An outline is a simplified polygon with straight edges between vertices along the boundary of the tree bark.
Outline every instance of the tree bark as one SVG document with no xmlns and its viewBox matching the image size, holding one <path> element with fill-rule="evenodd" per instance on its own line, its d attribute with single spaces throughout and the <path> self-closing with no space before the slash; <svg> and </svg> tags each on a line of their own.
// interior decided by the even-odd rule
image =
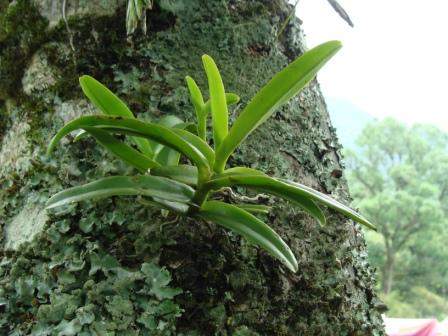
<svg viewBox="0 0 448 336">
<path fill-rule="evenodd" d="M 227 91 L 238 93 L 243 99 L 231 116 L 231 121 L 260 87 L 279 70 L 306 50 L 299 21 L 293 18 L 279 38 L 277 32 L 292 8 L 283 1 L 204 1 L 161 1 L 147 14 L 148 36 L 138 34 L 128 42 L 124 32 L 125 1 L 67 1 L 64 20 L 60 1 L 0 1 L 0 138 L 0 222 L 3 234 L 0 285 L 0 326 L 2 334 L 82 335 L 383 335 L 381 304 L 374 291 L 374 272 L 368 264 L 364 239 L 359 226 L 328 210 L 329 224 L 322 228 L 310 217 L 276 199 L 268 200 L 275 208 L 266 220 L 290 245 L 299 262 L 299 272 L 293 275 L 267 254 L 221 228 L 192 219 L 163 217 L 159 211 L 147 208 L 126 197 L 76 204 L 47 212 L 43 208 L 49 196 L 62 189 L 108 175 L 131 174 L 130 170 L 88 140 L 73 143 L 66 141 L 50 159 L 45 154 L 45 147 L 52 135 L 66 122 L 80 115 L 96 113 L 78 87 L 78 76 L 91 74 L 121 96 L 141 119 L 154 120 L 172 113 L 190 122 L 194 115 L 183 79 L 190 74 L 206 89 L 200 57 L 204 53 L 211 54 L 221 70 Z M 345 203 L 349 201 L 345 180 L 332 172 L 341 170 L 338 144 L 317 82 L 313 82 L 252 135 L 229 163 L 254 167 L 275 176 L 293 179 L 327 193 Z"/>
</svg>

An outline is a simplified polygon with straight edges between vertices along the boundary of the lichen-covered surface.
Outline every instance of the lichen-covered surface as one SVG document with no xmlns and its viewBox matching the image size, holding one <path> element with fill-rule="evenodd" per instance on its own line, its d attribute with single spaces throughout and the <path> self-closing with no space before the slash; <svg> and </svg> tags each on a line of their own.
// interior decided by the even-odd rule
<svg viewBox="0 0 448 336">
<path fill-rule="evenodd" d="M 195 220 L 161 216 L 159 211 L 145 207 L 126 197 L 72 205 L 47 212 L 43 210 L 46 198 L 61 189 L 108 175 L 134 173 L 131 169 L 111 157 L 88 139 L 74 144 L 66 140 L 51 158 L 45 156 L 45 145 L 56 130 L 68 120 L 95 111 L 82 95 L 76 80 L 82 74 L 93 75 L 119 94 L 141 119 L 154 120 L 167 113 L 192 121 L 193 115 L 182 78 L 189 73 L 205 88 L 205 79 L 199 57 L 206 52 L 215 59 L 222 71 L 227 91 L 240 93 L 243 105 L 267 79 L 303 50 L 300 28 L 295 20 L 278 40 L 275 33 L 290 10 L 282 1 L 216 0 L 163 1 L 165 10 L 158 7 L 148 13 L 148 36 L 138 35 L 128 42 L 124 33 L 125 1 L 67 1 L 68 30 L 61 18 L 59 1 L 0 0 L 0 220 L 2 252 L 0 267 L 0 335 L 383 335 L 383 330 L 372 270 L 367 262 L 364 240 L 359 226 L 329 211 L 329 225 L 323 228 L 303 213 L 276 199 L 268 200 L 275 208 L 266 219 L 291 246 L 299 262 L 299 272 L 293 275 L 268 255 L 223 229 Z M 345 202 L 349 201 L 344 180 L 340 177 L 339 150 L 318 85 L 314 82 L 250 137 L 230 162 L 255 167 L 270 174 L 294 179 L 328 193 Z M 236 116 L 242 105 L 238 105 L 232 113 L 232 118 Z"/>
</svg>

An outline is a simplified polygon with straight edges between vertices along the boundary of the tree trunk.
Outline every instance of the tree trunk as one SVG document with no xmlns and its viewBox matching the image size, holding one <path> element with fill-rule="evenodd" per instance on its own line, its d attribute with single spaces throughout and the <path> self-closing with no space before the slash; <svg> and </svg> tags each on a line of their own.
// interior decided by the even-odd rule
<svg viewBox="0 0 448 336">
<path fill-rule="evenodd" d="M 384 265 L 383 272 L 383 293 L 385 294 L 389 294 L 392 290 L 393 281 L 395 268 L 395 252 L 393 252 L 389 247 L 386 252 L 386 264 Z"/>
<path fill-rule="evenodd" d="M 66 122 L 78 116 L 95 112 L 78 87 L 78 76 L 89 73 L 119 94 L 140 118 L 157 120 L 161 115 L 174 114 L 188 121 L 194 116 L 184 81 L 185 74 L 194 77 L 202 88 L 206 87 L 200 56 L 206 52 L 215 59 L 222 72 L 227 91 L 240 94 L 243 106 L 271 76 L 305 50 L 299 20 L 293 18 L 279 39 L 276 32 L 292 8 L 283 1 L 190 0 L 160 1 L 147 15 L 148 35 L 137 34 L 130 43 L 125 36 L 125 1 L 66 1 L 66 23 L 61 16 L 63 1 L 0 1 L 0 140 L 0 221 L 3 231 L 0 298 L 1 311 L 0 326 L 1 334 L 71 335 L 382 335 L 381 304 L 374 292 L 373 272 L 368 263 L 363 235 L 358 225 L 328 210 L 329 224 L 322 228 L 310 217 L 276 199 L 268 201 L 275 207 L 266 220 L 290 245 L 299 262 L 299 273 L 292 274 L 267 254 L 221 228 L 192 219 L 164 218 L 159 211 L 147 208 L 126 197 L 76 204 L 46 212 L 43 207 L 49 196 L 60 190 L 107 175 L 130 174 L 129 170 L 88 139 L 75 143 L 66 140 L 51 158 L 45 157 L 45 147 L 52 135 Z M 254 167 L 273 175 L 299 181 L 348 203 L 347 184 L 335 172 L 341 170 L 338 144 L 317 82 L 313 82 L 249 138 L 229 163 Z M 241 110 L 238 106 L 231 119 Z"/>
</svg>

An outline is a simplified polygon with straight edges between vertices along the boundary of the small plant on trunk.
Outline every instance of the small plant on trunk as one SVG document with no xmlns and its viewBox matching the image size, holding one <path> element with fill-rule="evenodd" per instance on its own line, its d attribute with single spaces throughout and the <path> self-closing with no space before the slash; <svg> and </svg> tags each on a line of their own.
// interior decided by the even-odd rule
<svg viewBox="0 0 448 336">
<path fill-rule="evenodd" d="M 115 176 L 107 177 L 62 191 L 50 198 L 46 207 L 50 208 L 78 201 L 123 195 L 137 196 L 147 204 L 159 206 L 166 211 L 171 211 L 181 215 L 199 217 L 213 222 L 239 234 L 249 241 L 259 246 L 279 260 L 291 271 L 296 272 L 298 268 L 297 262 L 289 247 L 275 231 L 253 214 L 269 212 L 268 206 L 254 204 L 232 204 L 217 200 L 212 197 L 226 188 L 241 186 L 277 196 L 288 200 L 316 218 L 321 225 L 325 225 L 326 219 L 318 204 L 323 204 L 349 217 L 370 228 L 375 228 L 372 224 L 356 212 L 326 195 L 304 185 L 283 179 L 271 177 L 258 170 L 244 167 L 226 167 L 228 159 L 245 138 L 272 115 L 276 109 L 296 94 L 314 77 L 317 72 L 341 47 L 338 41 L 330 41 L 311 49 L 274 76 L 253 98 L 240 114 L 229 130 L 228 121 L 228 106 L 239 101 L 238 95 L 226 92 L 218 69 L 212 58 L 206 55 L 202 58 L 208 81 L 210 99 L 205 102 L 199 88 L 193 79 L 187 76 L 186 81 L 197 118 L 197 124 L 188 124 L 173 116 L 163 117 L 159 123 L 149 123 L 136 119 L 124 102 L 91 76 L 81 76 L 80 83 L 85 95 L 105 114 L 81 117 L 66 124 L 52 139 L 48 148 L 48 154 L 64 136 L 77 129 L 81 129 L 75 140 L 87 135 L 94 137 L 96 141 L 113 154 L 138 170 L 141 174 L 130 176 Z M 213 148 L 207 143 L 206 128 L 210 114 L 213 133 Z M 134 144 L 130 145 L 117 138 L 116 134 L 128 135 Z M 191 164 L 179 164 L 182 154 Z"/>
</svg>

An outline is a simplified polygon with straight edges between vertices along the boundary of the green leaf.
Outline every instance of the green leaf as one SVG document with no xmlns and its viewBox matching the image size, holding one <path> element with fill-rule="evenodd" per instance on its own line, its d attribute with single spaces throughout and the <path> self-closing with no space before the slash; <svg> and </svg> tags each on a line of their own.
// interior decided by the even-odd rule
<svg viewBox="0 0 448 336">
<path fill-rule="evenodd" d="M 375 226 L 362 216 L 348 207 L 330 197 L 311 188 L 295 182 L 281 179 L 275 179 L 265 175 L 251 175 L 235 174 L 211 180 L 206 186 L 212 190 L 216 190 L 223 187 L 237 185 L 264 191 L 278 196 L 294 202 L 315 217 L 322 225 L 326 224 L 324 215 L 318 206 L 314 202 L 321 203 L 372 229 L 376 230 Z"/>
<path fill-rule="evenodd" d="M 293 254 L 288 246 L 274 230 L 254 216 L 247 212 L 233 205 L 217 201 L 207 201 L 199 211 L 199 216 L 233 231 L 240 235 L 250 242 L 260 246 L 274 257 L 284 263 L 287 268 L 294 272 L 298 271 L 298 264 Z"/>
<path fill-rule="evenodd" d="M 178 123 L 171 128 L 170 127 L 171 131 L 175 133 L 183 139 L 189 143 L 204 155 L 208 162 L 210 167 L 212 167 L 214 162 L 215 157 L 213 149 L 204 141 L 199 137 L 189 131 L 183 129 L 192 126 L 188 123 Z M 179 156 L 178 152 L 166 147 L 165 147 L 157 154 L 156 159 L 161 165 L 177 165 L 179 161 Z"/>
<path fill-rule="evenodd" d="M 321 209 L 314 203 L 312 198 L 305 192 L 295 187 L 265 175 L 259 174 L 255 175 L 235 174 L 216 178 L 207 183 L 205 187 L 211 190 L 217 190 L 223 187 L 230 187 L 236 185 L 242 186 L 269 193 L 288 200 L 299 206 L 319 221 L 320 225 L 325 225 L 326 221 L 325 217 Z"/>
<path fill-rule="evenodd" d="M 47 208 L 53 208 L 62 205 L 85 200 L 98 199 L 112 196 L 127 195 L 156 197 L 165 200 L 175 202 L 189 202 L 194 194 L 194 190 L 190 187 L 186 185 L 163 177 L 139 175 L 134 176 L 118 176 L 108 177 L 80 186 L 73 187 L 60 192 L 50 198 L 47 203 Z"/>
<path fill-rule="evenodd" d="M 173 166 L 178 165 L 180 158 L 180 153 L 174 150 L 169 147 L 164 146 L 161 151 L 157 154 L 156 161 L 162 166 Z"/>
<path fill-rule="evenodd" d="M 239 102 L 240 98 L 239 96 L 233 93 L 227 93 L 225 94 L 226 98 L 226 101 L 228 106 L 233 105 Z M 208 115 L 211 111 L 211 104 L 209 99 L 208 101 L 206 101 L 204 106 L 205 110 L 205 114 Z"/>
<path fill-rule="evenodd" d="M 204 101 L 202 93 L 200 89 L 192 77 L 186 75 L 185 79 L 187 83 L 187 87 L 188 87 L 190 93 L 190 97 L 194 107 L 195 107 L 197 114 L 199 111 L 199 113 L 203 112 Z"/>
<path fill-rule="evenodd" d="M 167 210 L 175 212 L 183 215 L 187 214 L 190 209 L 195 204 L 186 204 L 186 203 L 170 201 L 154 197 L 153 200 L 158 204 L 163 207 Z"/>
<path fill-rule="evenodd" d="M 371 223 L 365 218 L 359 214 L 355 211 L 330 197 L 320 192 L 309 187 L 292 181 L 281 179 L 280 182 L 293 187 L 300 191 L 304 195 L 315 201 L 323 204 L 341 213 L 363 225 L 373 230 L 377 230 L 375 225 Z"/>
<path fill-rule="evenodd" d="M 215 63 L 211 57 L 207 55 L 203 55 L 202 58 L 205 71 L 207 75 L 209 87 L 209 92 L 211 104 L 213 135 L 215 149 L 219 147 L 227 135 L 228 133 L 228 112 L 225 91 L 221 76 Z"/>
<path fill-rule="evenodd" d="M 178 128 L 173 128 L 172 131 L 199 151 L 207 160 L 210 166 L 211 167 L 212 167 L 215 159 L 215 153 L 211 147 L 204 141 L 199 137 L 185 130 Z"/>
<path fill-rule="evenodd" d="M 203 96 L 198 86 L 191 76 L 186 76 L 185 79 L 190 93 L 190 97 L 196 113 L 198 131 L 198 135 L 202 140 L 206 141 L 206 129 L 207 125 L 206 121 L 207 115 L 207 111 L 205 107 Z"/>
<path fill-rule="evenodd" d="M 227 169 L 222 173 L 215 176 L 216 179 L 224 177 L 232 176 L 237 175 L 256 175 L 269 176 L 267 175 L 261 171 L 252 168 L 244 167 L 233 167 L 228 169 Z"/>
<path fill-rule="evenodd" d="M 174 166 L 162 166 L 151 169 L 151 175 L 162 176 L 193 186 L 197 185 L 198 172 L 196 167 L 188 165 L 178 165 Z"/>
<path fill-rule="evenodd" d="M 179 202 L 168 201 L 155 197 L 154 197 L 150 199 L 145 198 L 141 198 L 137 199 L 139 203 L 149 206 L 156 207 L 171 211 L 185 216 L 192 205 L 190 204 Z"/>
<path fill-rule="evenodd" d="M 158 144 L 153 147 L 156 158 L 156 160 L 159 164 L 163 166 L 170 165 L 178 165 L 180 158 L 180 152 L 176 151 L 171 148 Z M 195 125 L 191 123 L 185 123 L 179 118 L 175 116 L 170 115 L 161 119 L 158 124 L 167 127 L 171 128 L 172 130 L 179 129 L 194 129 Z M 160 149 L 158 146 L 161 146 L 161 151 Z M 212 165 L 213 163 L 209 164 Z"/>
<path fill-rule="evenodd" d="M 73 140 L 73 142 L 77 142 L 84 138 L 88 136 L 88 133 L 84 130 L 80 130 L 75 136 Z"/>
<path fill-rule="evenodd" d="M 99 127 L 106 131 L 138 136 L 154 140 L 178 151 L 193 161 L 198 168 L 198 184 L 200 185 L 210 177 L 210 168 L 206 157 L 196 148 L 176 134 L 170 129 L 160 125 L 140 121 L 136 119 L 131 119 L 119 117 L 99 116 L 86 116 L 74 120 L 64 126 L 53 138 L 48 146 L 47 153 L 50 154 L 61 138 L 74 130 L 88 126 Z"/>
<path fill-rule="evenodd" d="M 172 128 L 179 124 L 184 124 L 183 120 L 175 116 L 171 115 L 168 115 L 163 117 L 159 120 L 157 124 L 168 128 Z M 149 143 L 151 147 L 154 156 L 156 159 L 160 151 L 161 152 L 164 147 L 162 144 L 155 142 L 150 140 Z"/>
<path fill-rule="evenodd" d="M 264 205 L 256 204 L 232 204 L 234 205 L 241 209 L 253 214 L 268 214 L 272 208 L 272 207 Z"/>
<path fill-rule="evenodd" d="M 190 123 L 186 123 L 176 116 L 168 115 L 160 120 L 158 124 L 169 128 L 183 138 L 188 141 L 188 138 L 193 137 L 198 138 L 190 131 L 196 131 L 194 124 Z M 177 151 L 158 143 L 152 141 L 150 143 L 153 149 L 156 161 L 162 166 L 167 165 L 177 165 L 180 159 L 180 153 Z M 187 131 L 183 131 L 177 132 L 178 129 L 182 130 L 189 129 L 187 136 L 183 134 Z M 209 151 L 212 151 L 214 160 L 214 154 L 210 147 L 205 142 L 205 146 L 209 148 Z M 214 162 L 210 162 L 210 166 L 212 166 Z M 204 143 L 200 138 L 198 141 Z M 203 148 L 204 145 L 199 148 L 197 149 Z"/>
<path fill-rule="evenodd" d="M 315 76 L 318 71 L 341 47 L 340 41 L 331 41 L 320 45 L 308 51 L 274 76 L 255 96 L 241 113 L 220 146 L 217 147 L 216 159 L 213 171 L 222 172 L 229 157 L 251 132 L 252 132 L 262 123 L 271 116 L 276 109 L 297 93 Z"/>
<path fill-rule="evenodd" d="M 120 116 L 128 118 L 134 118 L 133 114 L 124 102 L 105 86 L 94 78 L 88 75 L 84 75 L 79 78 L 79 82 L 82 89 L 85 94 L 94 105 L 101 110 L 104 114 L 109 115 Z"/>
<path fill-rule="evenodd" d="M 198 133 L 197 129 L 197 125 L 193 123 L 186 122 L 186 123 L 179 124 L 174 127 L 175 128 L 187 130 L 189 132 L 195 135 L 199 134 Z"/>
<path fill-rule="evenodd" d="M 91 135 L 104 147 L 113 154 L 127 163 L 138 169 L 140 172 L 145 173 L 151 168 L 155 167 L 160 166 L 160 164 L 150 159 L 136 150 L 115 138 L 107 132 L 98 128 L 92 127 L 84 127 L 84 130 Z"/>
<path fill-rule="evenodd" d="M 211 111 L 211 105 L 210 100 L 204 103 L 203 96 L 198 86 L 194 80 L 190 76 L 186 76 L 186 80 L 188 88 L 190 93 L 190 97 L 196 113 L 197 121 L 198 135 L 202 140 L 206 141 L 207 116 Z M 226 101 L 228 105 L 232 105 L 238 103 L 240 97 L 233 93 L 225 93 Z"/>
<path fill-rule="evenodd" d="M 158 124 L 169 128 L 172 128 L 180 124 L 184 124 L 184 121 L 178 117 L 173 115 L 167 115 L 163 117 L 158 121 Z"/>
<path fill-rule="evenodd" d="M 79 82 L 82 89 L 85 94 L 94 105 L 101 110 L 104 114 L 112 116 L 119 116 L 127 118 L 136 118 L 124 102 L 105 86 L 101 83 L 92 77 L 87 75 L 79 77 Z M 142 153 L 152 158 L 152 150 L 147 140 L 140 138 L 132 138 Z"/>
</svg>

